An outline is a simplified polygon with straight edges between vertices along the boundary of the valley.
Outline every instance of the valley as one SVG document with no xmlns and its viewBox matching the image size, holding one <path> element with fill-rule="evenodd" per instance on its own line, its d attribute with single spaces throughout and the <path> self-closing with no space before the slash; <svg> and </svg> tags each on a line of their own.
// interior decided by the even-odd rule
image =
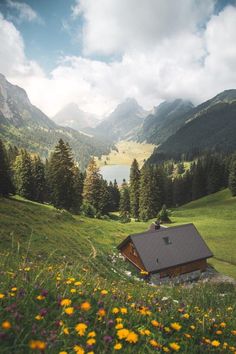
<svg viewBox="0 0 236 354">
<path fill-rule="evenodd" d="M 133 141 L 120 141 L 115 145 L 116 149 L 114 149 L 107 155 L 102 155 L 101 158 L 96 158 L 96 161 L 99 167 L 106 165 L 126 165 L 130 166 L 134 158 L 136 158 L 141 168 L 144 163 L 151 155 L 155 147 L 156 146 L 152 144 L 140 143 Z"/>
</svg>

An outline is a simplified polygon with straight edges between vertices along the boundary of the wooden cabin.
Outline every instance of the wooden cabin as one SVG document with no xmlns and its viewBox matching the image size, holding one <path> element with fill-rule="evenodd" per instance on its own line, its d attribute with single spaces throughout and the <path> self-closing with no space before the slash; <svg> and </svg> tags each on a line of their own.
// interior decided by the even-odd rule
<svg viewBox="0 0 236 354">
<path fill-rule="evenodd" d="M 166 228 L 161 227 L 160 229 L 150 228 L 147 232 L 130 235 L 118 246 L 118 248 L 122 255 L 137 268 L 147 272 L 150 274 L 156 274 L 160 278 L 164 278 L 178 276 L 184 274 L 192 273 L 198 271 L 205 271 L 207 266 L 207 259 L 213 256 L 212 253 L 193 224 L 184 225 Z"/>
</svg>

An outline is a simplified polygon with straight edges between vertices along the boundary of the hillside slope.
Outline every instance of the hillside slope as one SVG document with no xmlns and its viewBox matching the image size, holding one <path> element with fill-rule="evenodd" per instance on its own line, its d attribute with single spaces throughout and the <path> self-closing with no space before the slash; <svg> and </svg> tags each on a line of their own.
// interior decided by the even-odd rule
<svg viewBox="0 0 236 354">
<path fill-rule="evenodd" d="M 34 257 L 38 255 L 48 258 L 49 253 L 55 262 L 65 257 L 71 260 L 86 259 L 96 249 L 97 254 L 111 254 L 113 250 L 128 234 L 141 232 L 147 229 L 150 223 L 134 222 L 122 225 L 119 221 L 111 220 L 107 221 L 87 218 L 80 216 L 73 216 L 66 212 L 58 210 L 50 206 L 27 201 L 18 197 L 13 199 L 0 199 L 0 249 L 10 250 L 14 246 L 24 252 L 30 245 L 30 251 Z M 217 270 L 236 278 L 236 257 L 233 251 L 236 247 L 236 198 L 231 197 L 229 190 L 224 190 L 190 203 L 174 210 L 172 214 L 173 225 L 187 223 L 194 223 L 211 249 L 215 258 L 209 262 L 214 264 Z"/>
<path fill-rule="evenodd" d="M 191 113 L 188 117 L 185 124 L 156 149 L 155 150 L 149 161 L 152 163 L 159 161 L 161 156 L 167 158 L 180 158 L 182 154 L 194 154 L 204 151 L 233 152 L 236 148 L 236 142 L 235 138 L 236 130 L 236 90 L 228 90 L 221 93 L 193 109 Z"/>
<path fill-rule="evenodd" d="M 151 143 L 157 145 L 162 143 L 169 137 L 175 133 L 179 128 L 183 126 L 187 119 L 194 106 L 190 101 L 186 101 L 181 99 L 177 99 L 172 101 L 166 101 L 162 103 L 158 106 L 154 108 L 154 112 L 145 118 L 142 126 L 135 137 L 139 142 L 144 142 Z"/>
<path fill-rule="evenodd" d="M 176 223 L 180 224 L 192 222 L 194 223 L 204 238 L 214 254 L 214 258 L 210 262 L 215 266 L 218 271 L 232 276 L 236 279 L 236 222 L 235 224 L 236 216 L 236 198 L 232 197 L 228 189 L 226 189 L 192 202 L 174 210 L 171 218 L 175 225 Z"/>
<path fill-rule="evenodd" d="M 81 168 L 85 168 L 92 154 L 100 157 L 103 154 L 109 153 L 111 144 L 104 139 L 103 141 L 88 136 L 80 133 L 68 127 L 62 127 L 57 125 L 51 120 L 41 111 L 31 103 L 25 91 L 21 88 L 8 82 L 4 76 L 0 74 L 0 138 L 6 142 L 15 145 L 20 148 L 25 148 L 33 152 L 39 153 L 43 157 L 47 157 L 57 143 L 60 138 L 69 143 L 72 148 L 76 158 L 80 164 Z"/>
<path fill-rule="evenodd" d="M 125 270 L 128 264 L 115 255 L 114 248 L 128 233 L 141 231 L 147 229 L 147 224 L 133 222 L 125 226 L 114 220 L 107 221 L 90 219 L 79 216 L 72 216 L 68 213 L 43 205 L 17 198 L 12 199 L 0 199 L 0 247 L 1 251 L 0 264 L 0 316 L 1 330 L 0 353 L 30 354 L 37 351 L 45 354 L 72 353 L 82 354 L 95 353 L 112 353 L 131 354 L 135 353 L 146 354 L 179 352 L 184 354 L 215 353 L 234 353 L 236 314 L 235 302 L 236 290 L 233 284 L 206 282 L 187 285 L 154 287 L 149 285 L 139 277 L 131 276 Z M 226 190 L 207 202 L 203 199 L 196 205 L 190 205 L 175 211 L 175 221 L 183 222 L 191 220 L 198 209 L 205 213 L 208 202 L 214 210 L 216 215 L 220 217 L 219 206 L 225 206 L 225 216 L 230 220 L 233 203 Z M 212 230 L 216 219 L 212 217 L 209 224 Z M 220 233 L 215 244 L 216 249 L 220 237 L 226 237 Z"/>
</svg>

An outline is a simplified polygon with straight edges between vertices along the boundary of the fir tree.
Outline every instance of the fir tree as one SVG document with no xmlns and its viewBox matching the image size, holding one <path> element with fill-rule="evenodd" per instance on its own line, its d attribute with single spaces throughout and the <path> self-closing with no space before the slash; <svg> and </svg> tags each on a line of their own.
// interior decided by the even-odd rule
<svg viewBox="0 0 236 354">
<path fill-rule="evenodd" d="M 116 180 L 114 182 L 114 185 L 111 181 L 108 186 L 109 199 L 109 203 L 108 208 L 110 212 L 119 210 L 120 197 L 120 193 Z"/>
<path fill-rule="evenodd" d="M 39 156 L 35 156 L 32 162 L 32 172 L 34 187 L 33 196 L 34 200 L 35 200 L 42 203 L 43 202 L 45 201 L 46 184 L 45 177 L 45 167 Z"/>
<path fill-rule="evenodd" d="M 123 216 L 129 216 L 130 212 L 130 198 L 129 189 L 127 184 L 125 180 L 123 180 L 123 182 L 121 186 L 120 195 L 120 215 Z"/>
<path fill-rule="evenodd" d="M 141 171 L 140 186 L 140 192 L 139 211 L 139 215 L 142 220 L 145 221 L 155 216 L 153 198 L 153 174 L 152 167 L 146 164 L 142 167 Z"/>
<path fill-rule="evenodd" d="M 10 165 L 8 160 L 4 146 L 1 140 L 0 141 L 0 195 L 3 196 L 9 196 L 9 194 L 13 194 L 14 192 L 14 188 L 11 177 Z"/>
<path fill-rule="evenodd" d="M 74 166 L 73 169 L 73 186 L 74 194 L 72 200 L 71 207 L 74 213 L 79 213 L 80 209 L 82 205 L 83 197 L 83 187 L 84 177 L 83 173 L 80 172 L 78 166 Z"/>
<path fill-rule="evenodd" d="M 17 193 L 23 197 L 28 198 L 26 199 L 34 200 L 34 180 L 32 170 L 32 162 L 30 154 L 25 150 L 21 150 L 19 155 L 16 158 L 14 165 L 14 176 L 16 189 Z"/>
<path fill-rule="evenodd" d="M 136 219 L 140 218 L 139 217 L 139 198 L 140 178 L 140 174 L 139 167 L 138 163 L 136 159 L 134 159 L 131 166 L 130 173 L 130 200 L 131 216 Z"/>
<path fill-rule="evenodd" d="M 100 203 L 101 196 L 102 182 L 101 184 L 102 177 L 97 166 L 95 161 L 93 157 L 89 163 L 86 172 L 86 176 L 84 182 L 83 194 L 83 198 L 85 203 L 89 203 L 91 205 L 95 208 L 97 212 L 101 211 L 101 201 Z"/>
<path fill-rule="evenodd" d="M 236 158 L 232 163 L 230 168 L 229 175 L 229 188 L 231 192 L 232 196 L 236 196 Z"/>
<path fill-rule="evenodd" d="M 74 205 L 74 196 L 75 192 L 74 183 L 74 164 L 71 152 L 69 145 L 65 143 L 61 138 L 55 148 L 55 149 L 50 159 L 49 166 L 49 172 L 50 192 L 51 192 L 50 196 L 52 204 L 58 208 L 63 208 L 69 211 Z"/>
</svg>

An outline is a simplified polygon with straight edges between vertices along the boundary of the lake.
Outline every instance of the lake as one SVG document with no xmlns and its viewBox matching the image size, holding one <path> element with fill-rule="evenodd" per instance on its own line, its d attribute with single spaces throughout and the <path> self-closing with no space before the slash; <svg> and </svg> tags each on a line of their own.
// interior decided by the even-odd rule
<svg viewBox="0 0 236 354">
<path fill-rule="evenodd" d="M 115 178 L 119 186 L 120 185 L 121 185 L 124 178 L 127 182 L 129 181 L 130 167 L 131 166 L 125 165 L 105 165 L 100 168 L 100 171 L 104 179 L 109 183 L 111 180 L 113 183 Z"/>
</svg>

